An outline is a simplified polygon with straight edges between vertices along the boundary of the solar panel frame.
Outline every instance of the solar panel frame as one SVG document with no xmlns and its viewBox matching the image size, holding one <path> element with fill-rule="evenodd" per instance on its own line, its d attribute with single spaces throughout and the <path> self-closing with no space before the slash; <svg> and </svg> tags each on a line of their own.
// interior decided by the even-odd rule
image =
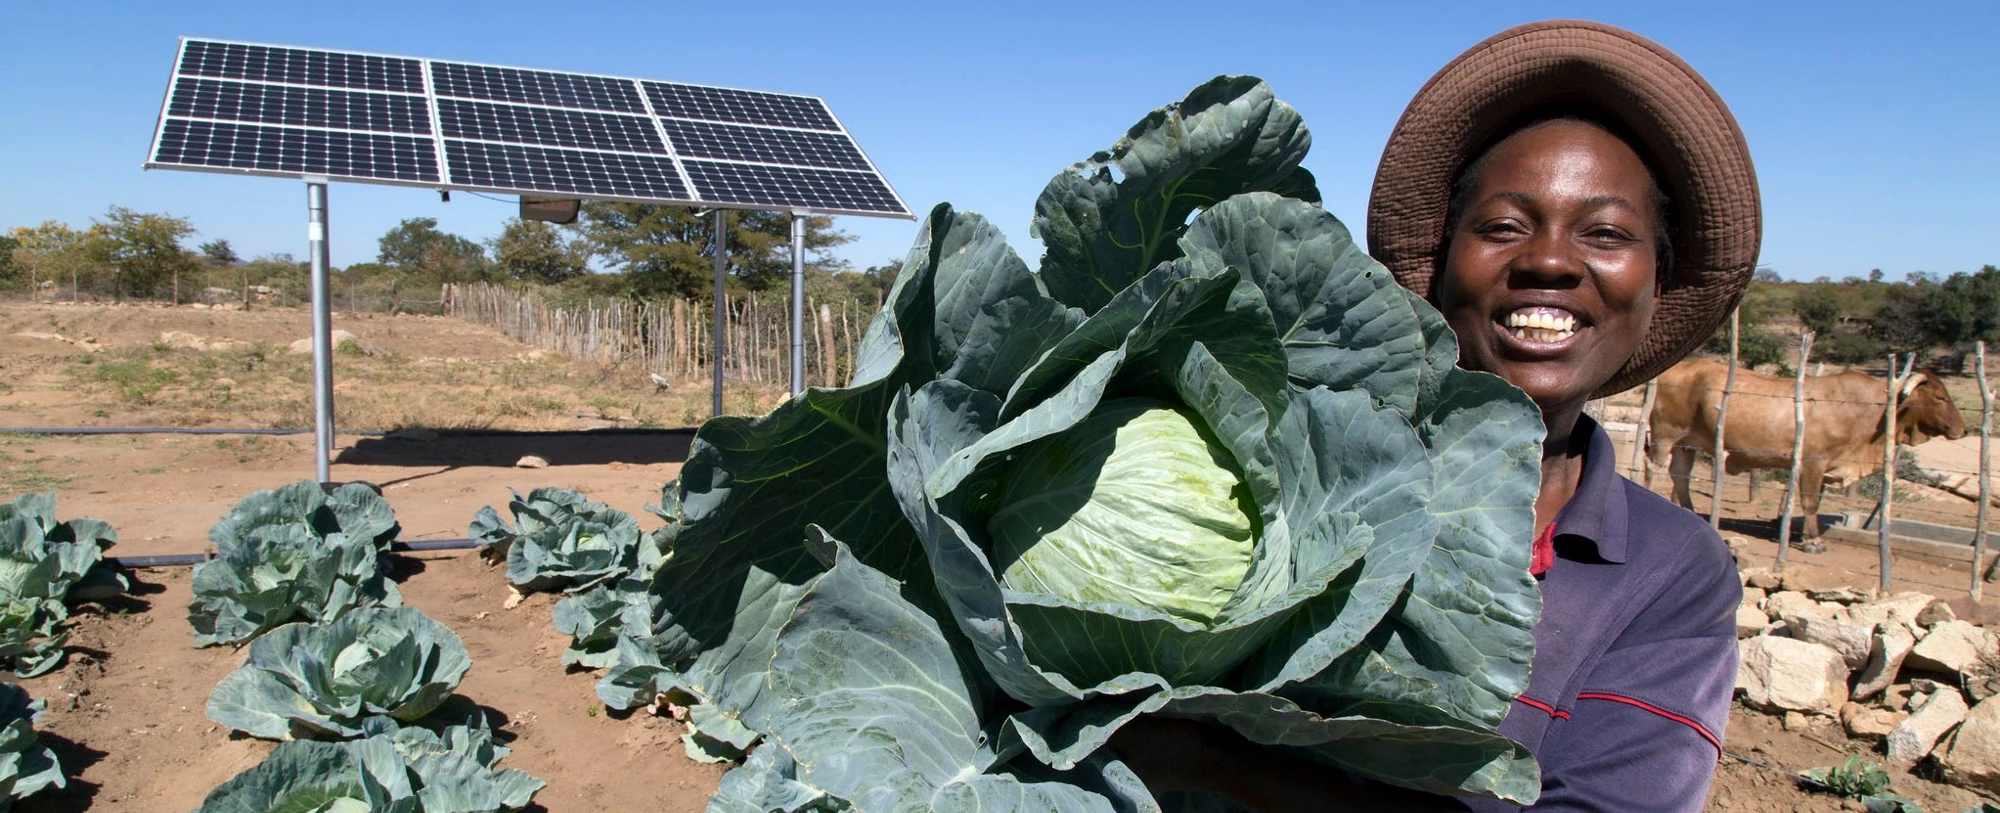
<svg viewBox="0 0 2000 813">
<path fill-rule="evenodd" d="M 353 51 L 182 37 L 165 91 L 145 167 L 239 175 L 329 180 L 516 195 L 572 195 L 592 200 L 915 219 L 914 215 L 826 102 L 816 96 L 627 77 Z M 712 198 L 690 171 L 665 121 L 672 119 L 722 127 L 760 128 L 843 139 L 858 157 L 857 167 L 705 157 L 691 159 L 709 162 L 796 172 L 863 173 L 873 178 L 886 193 L 879 209 L 810 205 L 797 196 L 778 203 L 750 203 Z M 158 161 L 169 120 L 288 129 L 366 137 L 391 135 L 428 141 L 436 170 L 434 181 L 350 175 L 318 175 L 253 167 Z M 431 131 L 422 133 L 266 124 L 254 122 L 172 115 L 176 87 L 182 79 L 240 82 L 251 85 L 422 98 Z M 488 155 L 496 148 L 535 151 L 557 151 L 579 156 L 579 169 L 644 159 L 673 167 L 672 180 L 664 182 L 688 193 L 686 198 L 651 197 L 610 192 L 452 182 L 453 141 L 482 145 Z M 500 140 L 447 136 L 442 110 L 444 100 L 607 116 L 645 118 L 665 152 L 566 146 L 520 139 Z M 460 66 L 568 81 L 579 87 L 625 82 L 644 112 L 628 112 L 577 105 L 547 105 L 440 92 L 439 65 Z M 777 100 L 816 109 L 827 120 L 809 128 L 667 115 L 656 109 L 649 84 L 708 90 L 720 97 L 741 93 L 744 100 Z M 232 78 L 185 72 L 191 48 L 198 45 L 206 56 L 212 47 L 269 49 L 269 54 L 281 54 L 287 62 L 313 64 L 313 54 L 328 54 L 319 64 L 342 65 L 338 75 L 316 82 L 272 81 L 262 77 L 273 73 L 287 79 L 301 78 L 291 67 L 267 68 L 256 78 Z M 414 63 L 423 87 L 418 91 L 357 86 L 354 74 L 380 63 L 389 74 L 405 63 Z M 809 146 L 781 158 L 793 161 L 815 154 Z M 409 77 L 404 75 L 384 83 L 407 89 Z M 594 158 L 580 153 L 602 153 L 609 157 Z"/>
</svg>

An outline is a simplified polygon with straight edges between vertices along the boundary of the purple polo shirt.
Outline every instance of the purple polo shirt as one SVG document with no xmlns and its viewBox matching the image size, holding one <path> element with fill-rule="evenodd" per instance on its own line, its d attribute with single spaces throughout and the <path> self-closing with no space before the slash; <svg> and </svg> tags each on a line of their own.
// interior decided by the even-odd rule
<svg viewBox="0 0 2000 813">
<path fill-rule="evenodd" d="M 1733 615 L 1742 593 L 1732 554 L 1705 521 L 1618 474 L 1613 443 L 1597 423 L 1585 415 L 1573 431 L 1589 435 L 1578 490 L 1555 519 L 1555 564 L 1540 578 L 1544 612 L 1534 632 L 1536 647 L 1528 689 L 1513 704 L 1499 731 L 1530 749 L 1542 765 L 1544 791 L 1532 810 L 1651 811 L 1699 811 L 1705 805 L 1733 695 L 1738 659 Z M 1462 800 L 1471 811 L 1503 811 L 1521 808 L 1492 800 Z"/>
</svg>

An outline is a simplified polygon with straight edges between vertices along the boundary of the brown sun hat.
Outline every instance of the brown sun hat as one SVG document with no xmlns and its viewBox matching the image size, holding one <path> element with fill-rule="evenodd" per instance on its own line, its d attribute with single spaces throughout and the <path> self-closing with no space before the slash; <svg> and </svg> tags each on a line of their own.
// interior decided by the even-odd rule
<svg viewBox="0 0 2000 813">
<path fill-rule="evenodd" d="M 1745 137 L 1721 98 L 1696 71 L 1664 47 L 1628 31 L 1594 22 L 1560 20 L 1532 23 L 1504 31 L 1470 48 L 1443 68 L 1415 95 L 1389 138 L 1376 175 L 1367 216 L 1368 250 L 1408 289 L 1428 298 L 1432 278 L 1440 270 L 1452 185 L 1468 163 L 1530 117 L 1559 109 L 1588 111 L 1624 130 L 1668 197 L 1672 257 L 1650 329 L 1625 366 L 1592 397 L 1614 394 L 1653 378 L 1708 338 L 1740 300 L 1753 274 L 1761 232 L 1761 201 Z"/>
</svg>

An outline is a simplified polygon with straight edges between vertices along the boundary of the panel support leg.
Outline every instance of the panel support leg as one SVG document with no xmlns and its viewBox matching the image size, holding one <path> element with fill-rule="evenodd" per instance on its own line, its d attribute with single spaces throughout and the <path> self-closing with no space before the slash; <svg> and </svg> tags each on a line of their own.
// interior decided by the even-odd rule
<svg viewBox="0 0 2000 813">
<path fill-rule="evenodd" d="M 804 249 L 807 214 L 800 212 L 793 212 L 791 222 L 792 253 L 793 267 L 791 285 L 791 374 L 790 391 L 795 398 L 805 391 L 804 340 Z"/>
<path fill-rule="evenodd" d="M 315 408 L 315 469 L 317 482 L 330 482 L 330 457 L 334 442 L 334 416 L 332 382 L 333 347 L 331 342 L 330 309 L 329 253 L 327 233 L 327 182 L 308 180 L 310 281 L 312 310 L 313 377 Z"/>
<path fill-rule="evenodd" d="M 726 334 L 727 325 L 725 309 L 727 262 L 727 228 L 726 211 L 717 208 L 713 213 L 714 221 L 714 281 L 712 351 L 712 416 L 721 416 L 724 410 L 724 362 L 727 343 Z"/>
</svg>

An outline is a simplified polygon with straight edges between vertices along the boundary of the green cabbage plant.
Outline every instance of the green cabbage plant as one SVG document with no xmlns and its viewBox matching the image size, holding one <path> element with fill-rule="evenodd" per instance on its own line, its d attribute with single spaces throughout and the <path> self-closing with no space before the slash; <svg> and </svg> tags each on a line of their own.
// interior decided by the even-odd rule
<svg viewBox="0 0 2000 813">
<path fill-rule="evenodd" d="M 452 726 L 439 731 L 372 724 L 367 738 L 340 742 L 293 741 L 281 744 L 262 762 L 213 790 L 196 813 L 264 813 L 275 810 L 416 813 L 478 813 L 524 809 L 545 783 L 520 770 L 495 767 L 508 750 L 493 741 L 492 732 L 482 722 L 466 726 Z"/>
<path fill-rule="evenodd" d="M 401 529 L 388 502 L 370 486 L 360 483 L 346 483 L 329 490 L 313 480 L 302 480 L 272 490 L 255 492 L 243 498 L 226 516 L 210 528 L 209 537 L 219 551 L 235 544 L 259 529 L 275 526 L 290 526 L 299 528 L 309 535 L 324 537 L 337 533 L 370 541 L 386 552 Z"/>
<path fill-rule="evenodd" d="M 522 591 L 580 591 L 618 580 L 639 565 L 643 536 L 634 517 L 586 498 L 574 489 L 536 488 L 525 498 L 515 491 L 508 507 L 516 523 L 512 527 L 491 507 L 481 507 L 470 526 L 469 536 L 484 543 L 480 553 L 491 560 L 505 560 L 509 580 Z"/>
<path fill-rule="evenodd" d="M 299 620 L 328 622 L 355 608 L 367 606 L 397 607 L 402 603 L 398 589 L 387 576 L 386 548 L 400 530 L 389 504 L 368 487 L 352 482 L 329 493 L 310 480 L 248 495 L 209 531 L 218 556 L 196 566 L 192 577 L 194 597 L 187 611 L 197 647 L 246 642 L 282 624 Z"/>
<path fill-rule="evenodd" d="M 11 662 L 18 677 L 34 677 L 56 668 L 64 660 L 69 601 L 102 599 L 128 590 L 127 580 L 103 561 L 102 548 L 116 542 L 115 530 L 99 519 L 55 520 L 55 493 L 25 494 L 10 504 L 0 504 L 0 657 Z"/>
<path fill-rule="evenodd" d="M 32 725 L 44 712 L 44 700 L 32 700 L 25 690 L 14 684 L 0 684 L 0 813 L 10 809 L 12 800 L 26 797 L 48 787 L 65 787 L 66 781 L 54 752 L 39 741 Z"/>
<path fill-rule="evenodd" d="M 667 700 L 687 708 L 695 753 L 749 753 L 712 802 L 711 810 L 1160 810 L 1107 740 L 1142 714 L 1203 721 L 1354 777 L 1431 792 L 1534 800 L 1541 784 L 1533 757 L 1495 730 L 1527 677 L 1540 598 L 1528 569 L 1542 425 L 1532 401 L 1497 377 L 1456 369 L 1457 343 L 1440 314 L 1398 285 L 1324 208 L 1302 161 L 1311 139 L 1299 117 L 1256 78 L 1222 76 L 1139 121 L 1114 146 L 1055 176 L 1036 203 L 1033 229 L 1047 251 L 1032 270 L 985 219 L 941 205 L 931 212 L 842 389 L 811 389 L 761 418 L 722 417 L 704 424 L 667 502 L 666 555 L 638 609 L 622 615 L 615 659 L 598 692 L 613 707 Z"/>
<path fill-rule="evenodd" d="M 362 736 L 369 719 L 385 717 L 402 722 L 418 721 L 448 700 L 472 663 L 458 635 L 414 608 L 368 608 L 354 610 L 329 623 L 284 625 L 251 641 L 245 663 L 218 683 L 207 705 L 208 717 L 220 724 L 265 739 L 348 739 Z"/>
</svg>

